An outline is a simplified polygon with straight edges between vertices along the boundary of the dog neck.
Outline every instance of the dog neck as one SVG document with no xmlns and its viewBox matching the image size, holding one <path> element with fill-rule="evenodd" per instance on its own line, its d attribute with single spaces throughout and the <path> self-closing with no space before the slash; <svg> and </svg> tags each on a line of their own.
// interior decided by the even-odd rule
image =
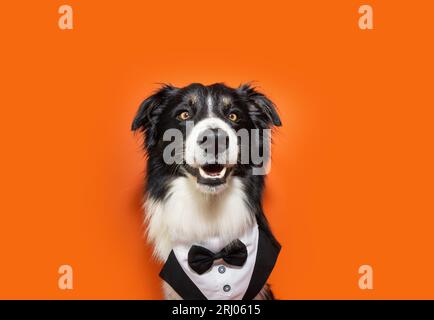
<svg viewBox="0 0 434 320">
<path fill-rule="evenodd" d="M 148 225 L 148 239 L 153 243 L 155 256 L 160 260 L 165 261 L 176 243 L 199 243 L 214 236 L 228 243 L 239 237 L 256 223 L 254 214 L 249 210 L 243 185 L 238 177 L 229 178 L 227 188 L 218 194 L 203 194 L 197 187 L 194 179 L 187 177 L 178 177 L 171 182 L 167 197 L 163 200 L 154 200 L 150 195 L 145 204 L 146 218 Z"/>
</svg>

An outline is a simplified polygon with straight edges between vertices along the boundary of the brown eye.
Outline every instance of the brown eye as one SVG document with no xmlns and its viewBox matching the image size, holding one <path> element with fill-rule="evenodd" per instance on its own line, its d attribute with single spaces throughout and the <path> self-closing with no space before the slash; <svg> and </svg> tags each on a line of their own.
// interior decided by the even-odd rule
<svg viewBox="0 0 434 320">
<path fill-rule="evenodd" d="M 190 113 L 186 111 L 185 111 L 181 113 L 176 117 L 180 120 L 184 121 L 189 119 L 190 117 Z"/>
<path fill-rule="evenodd" d="M 230 121 L 235 122 L 239 119 L 238 118 L 237 114 L 233 113 L 230 113 L 228 117 Z"/>
</svg>

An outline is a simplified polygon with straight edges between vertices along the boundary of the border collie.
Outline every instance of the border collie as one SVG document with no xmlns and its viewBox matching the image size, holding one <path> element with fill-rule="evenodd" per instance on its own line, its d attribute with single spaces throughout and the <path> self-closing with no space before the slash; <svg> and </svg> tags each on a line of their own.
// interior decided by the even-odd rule
<svg viewBox="0 0 434 320">
<path fill-rule="evenodd" d="M 219 83 L 207 86 L 195 83 L 182 88 L 164 85 L 141 103 L 132 125 L 132 130 L 144 133 L 144 147 L 147 157 L 145 199 L 144 205 L 148 239 L 153 244 L 155 257 L 165 264 L 160 274 L 163 279 L 163 290 L 166 299 L 274 299 L 272 292 L 266 282 L 280 251 L 280 245 L 271 232 L 262 208 L 262 199 L 266 174 L 269 168 L 270 130 L 281 125 L 274 103 L 248 83 L 235 88 Z"/>
</svg>

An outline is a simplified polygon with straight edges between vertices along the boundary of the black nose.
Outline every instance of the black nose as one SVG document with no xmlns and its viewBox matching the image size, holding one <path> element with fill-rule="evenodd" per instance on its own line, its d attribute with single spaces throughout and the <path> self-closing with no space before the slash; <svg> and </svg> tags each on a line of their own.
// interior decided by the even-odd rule
<svg viewBox="0 0 434 320">
<path fill-rule="evenodd" d="M 204 150 L 209 153 L 216 155 L 224 152 L 228 149 L 229 145 L 229 137 L 225 131 L 220 129 L 207 129 L 199 135 L 197 140 L 197 144 Z"/>
</svg>

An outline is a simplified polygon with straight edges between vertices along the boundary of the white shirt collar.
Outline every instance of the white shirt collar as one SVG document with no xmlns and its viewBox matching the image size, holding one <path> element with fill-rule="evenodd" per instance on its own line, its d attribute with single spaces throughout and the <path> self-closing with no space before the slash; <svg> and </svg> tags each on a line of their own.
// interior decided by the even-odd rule
<svg viewBox="0 0 434 320">
<path fill-rule="evenodd" d="M 246 292 L 250 282 L 256 261 L 258 246 L 259 233 L 257 223 L 237 239 L 242 241 L 246 246 L 248 254 L 245 264 L 241 267 L 232 266 L 228 264 L 221 259 L 214 261 L 212 268 L 203 274 L 200 275 L 190 268 L 188 264 L 188 253 L 192 245 L 199 245 L 208 249 L 214 252 L 218 252 L 229 244 L 216 237 L 210 238 L 200 242 L 187 244 L 183 243 L 178 243 L 173 247 L 173 251 L 182 269 L 204 295 L 207 299 L 212 300 L 237 299 L 241 300 Z"/>
</svg>

